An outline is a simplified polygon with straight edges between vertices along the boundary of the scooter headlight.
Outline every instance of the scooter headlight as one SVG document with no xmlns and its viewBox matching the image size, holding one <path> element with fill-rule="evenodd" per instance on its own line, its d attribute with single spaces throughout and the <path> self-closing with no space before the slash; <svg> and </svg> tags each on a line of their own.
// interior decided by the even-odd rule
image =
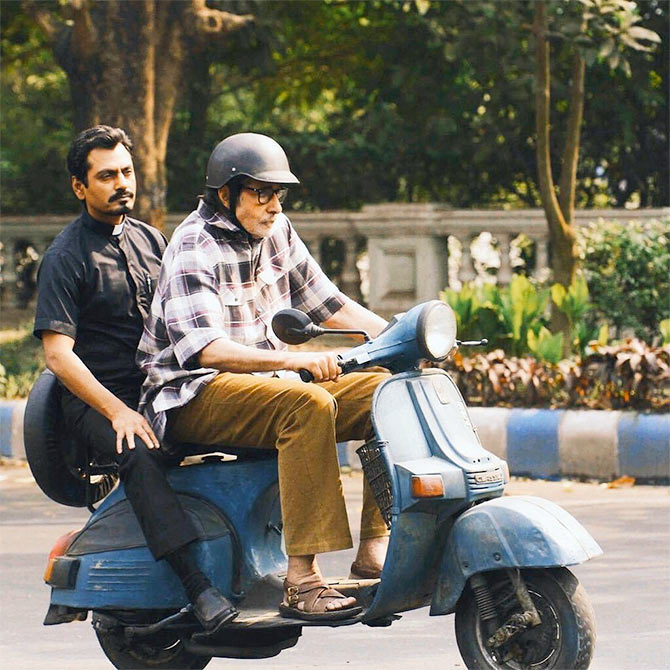
<svg viewBox="0 0 670 670">
<path fill-rule="evenodd" d="M 452 309 L 445 303 L 436 300 L 427 303 L 418 320 L 417 327 L 417 339 L 425 357 L 431 360 L 438 361 L 445 359 L 456 343 L 457 326 L 455 316 Z"/>
</svg>

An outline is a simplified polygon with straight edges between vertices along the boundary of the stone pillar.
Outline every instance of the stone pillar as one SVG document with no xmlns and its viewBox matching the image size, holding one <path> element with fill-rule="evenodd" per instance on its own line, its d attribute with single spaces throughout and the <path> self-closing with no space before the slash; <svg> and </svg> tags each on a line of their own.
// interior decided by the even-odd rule
<svg viewBox="0 0 670 670">
<path fill-rule="evenodd" d="M 323 238 L 319 236 L 308 241 L 308 246 L 311 254 L 317 264 L 321 265 L 321 246 Z"/>
<path fill-rule="evenodd" d="M 542 274 L 548 267 L 548 240 L 544 237 L 539 238 L 535 238 L 536 252 L 536 258 L 535 275 L 537 276 Z"/>
<path fill-rule="evenodd" d="M 464 284 L 475 279 L 476 275 L 474 270 L 473 261 L 470 248 L 472 241 L 471 237 L 469 235 L 465 237 L 458 237 L 458 239 L 461 244 L 461 258 L 460 269 L 458 277 L 460 281 Z"/>
<path fill-rule="evenodd" d="M 357 246 L 357 242 L 355 237 L 348 237 L 343 240 L 344 244 L 344 259 L 341 280 L 341 290 L 348 296 L 357 302 L 362 300 L 361 286 L 360 285 L 361 281 L 359 272 L 356 264 Z"/>
<path fill-rule="evenodd" d="M 505 233 L 496 235 L 499 243 L 500 263 L 498 274 L 498 284 L 503 285 L 509 284 L 512 278 L 512 271 L 510 259 L 510 235 Z"/>
<path fill-rule="evenodd" d="M 446 241 L 444 237 L 428 235 L 424 236 L 368 237 L 368 252 L 370 260 L 370 279 L 369 306 L 371 310 L 388 317 L 398 312 L 406 311 L 410 307 L 418 303 L 439 298 L 440 291 L 444 290 L 448 282 L 448 265 Z"/>
</svg>

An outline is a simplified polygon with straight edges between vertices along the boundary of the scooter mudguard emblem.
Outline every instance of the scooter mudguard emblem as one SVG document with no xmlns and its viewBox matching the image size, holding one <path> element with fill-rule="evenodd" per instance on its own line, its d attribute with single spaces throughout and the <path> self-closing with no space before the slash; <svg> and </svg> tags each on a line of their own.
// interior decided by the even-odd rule
<svg viewBox="0 0 670 670">
<path fill-rule="evenodd" d="M 573 566 L 601 554 L 602 550 L 588 532 L 569 513 L 550 501 L 530 496 L 514 496 L 490 500 L 470 508 L 457 519 L 447 540 L 437 585 L 431 605 L 431 616 L 454 612 L 456 604 L 469 577 L 476 573 L 507 568 Z"/>
</svg>

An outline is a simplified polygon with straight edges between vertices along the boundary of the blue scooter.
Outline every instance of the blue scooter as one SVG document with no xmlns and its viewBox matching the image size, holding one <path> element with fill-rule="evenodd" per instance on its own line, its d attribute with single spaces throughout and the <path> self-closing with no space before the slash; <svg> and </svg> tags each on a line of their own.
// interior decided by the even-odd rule
<svg viewBox="0 0 670 670">
<path fill-rule="evenodd" d="M 458 646 L 468 669 L 587 669 L 595 643 L 594 614 L 584 590 L 566 566 L 578 564 L 602 553 L 596 542 L 576 520 L 557 505 L 535 497 L 502 497 L 508 474 L 506 463 L 482 447 L 457 387 L 446 372 L 436 368 L 418 369 L 421 361 L 444 361 L 462 343 L 457 340 L 454 313 L 445 303 L 431 300 L 395 317 L 378 337 L 355 347 L 339 360 L 343 373 L 381 365 L 394 374 L 377 388 L 371 407 L 375 438 L 358 450 L 365 473 L 392 534 L 381 580 L 329 580 L 334 589 L 357 598 L 364 611 L 346 620 L 323 622 L 284 618 L 278 612 L 287 560 L 283 548 L 275 451 L 235 450 L 230 446 L 169 471 L 169 480 L 200 529 L 199 562 L 213 583 L 235 603 L 241 614 L 216 635 L 207 635 L 195 619 L 179 581 L 164 561 L 154 562 L 120 484 L 114 488 L 114 470 L 86 462 L 83 466 L 64 462 L 57 406 L 57 383 L 45 372 L 33 389 L 26 410 L 26 451 L 35 479 L 47 495 L 64 504 L 97 506 L 85 527 L 60 538 L 50 553 L 45 579 L 52 589 L 45 625 L 85 620 L 92 611 L 92 624 L 104 652 L 116 668 L 204 668 L 213 657 L 266 658 L 296 644 L 304 626 L 391 625 L 403 611 L 429 606 L 431 615 L 454 614 Z M 297 310 L 283 310 L 272 320 L 276 334 L 294 345 L 327 332 Z"/>
</svg>

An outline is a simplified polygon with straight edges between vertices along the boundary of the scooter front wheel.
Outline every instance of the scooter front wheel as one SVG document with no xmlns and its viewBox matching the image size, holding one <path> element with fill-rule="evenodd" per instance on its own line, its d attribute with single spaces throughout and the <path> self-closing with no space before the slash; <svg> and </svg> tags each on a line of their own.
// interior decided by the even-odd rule
<svg viewBox="0 0 670 670">
<path fill-rule="evenodd" d="M 455 628 L 458 647 L 469 670 L 584 670 L 589 667 L 593 654 L 595 639 L 595 617 L 586 593 L 572 573 L 564 568 L 530 569 L 520 571 L 529 594 L 540 616 L 541 623 L 510 636 L 509 640 L 495 646 L 489 643 L 491 632 L 482 622 L 473 590 L 468 586 L 459 601 L 456 611 Z M 501 626 L 512 620 L 513 615 L 523 612 L 507 571 L 501 571 L 484 574 L 497 615 L 497 625 Z"/>
<path fill-rule="evenodd" d="M 212 657 L 193 654 L 185 649 L 180 639 L 173 633 L 166 631 L 157 633 L 147 637 L 126 638 L 122 630 L 95 630 L 98 640 L 104 652 L 116 669 L 121 670 L 201 670 L 207 666 Z"/>
</svg>

